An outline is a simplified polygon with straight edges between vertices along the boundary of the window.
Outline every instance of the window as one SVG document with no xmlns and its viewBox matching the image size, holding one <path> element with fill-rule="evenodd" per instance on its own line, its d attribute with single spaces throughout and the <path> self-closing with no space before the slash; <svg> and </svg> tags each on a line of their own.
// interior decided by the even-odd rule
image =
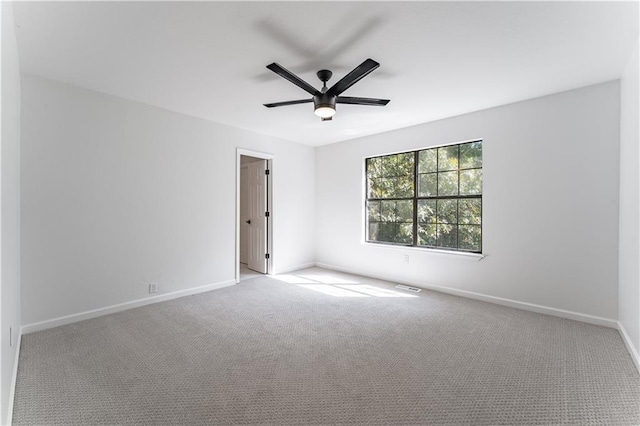
<svg viewBox="0 0 640 426">
<path fill-rule="evenodd" d="M 367 221 L 366 240 L 370 242 L 481 253 L 482 249 L 482 140 L 397 154 L 366 158 L 367 198 L 366 203 Z"/>
</svg>

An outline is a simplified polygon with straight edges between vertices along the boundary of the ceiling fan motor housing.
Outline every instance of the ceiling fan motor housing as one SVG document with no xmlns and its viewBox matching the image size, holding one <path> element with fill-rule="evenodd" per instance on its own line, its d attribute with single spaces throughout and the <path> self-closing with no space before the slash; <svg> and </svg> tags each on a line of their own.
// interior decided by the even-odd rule
<svg viewBox="0 0 640 426">
<path fill-rule="evenodd" d="M 330 108 L 335 110 L 336 106 L 336 102 L 337 96 L 325 93 L 321 93 L 313 96 L 314 106 L 314 110 L 321 108 Z"/>
</svg>

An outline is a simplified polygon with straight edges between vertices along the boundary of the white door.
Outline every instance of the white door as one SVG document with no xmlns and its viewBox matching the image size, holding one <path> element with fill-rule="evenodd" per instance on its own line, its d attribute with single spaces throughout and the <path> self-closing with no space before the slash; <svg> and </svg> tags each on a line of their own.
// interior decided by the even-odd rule
<svg viewBox="0 0 640 426">
<path fill-rule="evenodd" d="M 249 269 L 262 273 L 267 273 L 267 231 L 268 227 L 267 198 L 267 160 L 261 160 L 248 165 L 248 205 L 249 216 L 248 220 L 249 230 L 249 252 L 248 265 Z"/>
<path fill-rule="evenodd" d="M 247 164 L 243 164 L 241 167 L 240 188 L 240 263 L 248 264 L 249 248 L 249 226 L 248 189 L 248 181 L 249 177 Z"/>
</svg>

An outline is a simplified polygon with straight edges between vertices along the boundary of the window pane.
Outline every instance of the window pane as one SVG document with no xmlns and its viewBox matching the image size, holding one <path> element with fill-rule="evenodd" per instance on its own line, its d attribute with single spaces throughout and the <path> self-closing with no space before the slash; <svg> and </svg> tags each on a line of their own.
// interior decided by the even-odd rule
<svg viewBox="0 0 640 426">
<path fill-rule="evenodd" d="M 432 173 L 430 174 L 419 174 L 419 180 L 418 195 L 419 197 L 432 196 L 437 196 L 437 173 Z"/>
<path fill-rule="evenodd" d="M 440 247 L 451 248 L 458 248 L 457 237 L 457 225 L 445 225 L 437 224 L 437 237 L 436 246 Z"/>
<path fill-rule="evenodd" d="M 396 231 L 396 223 L 378 223 L 378 237 L 376 241 L 393 242 L 395 241 Z"/>
<path fill-rule="evenodd" d="M 410 223 L 373 223 L 369 225 L 369 241 L 388 242 L 392 243 L 411 244 L 413 243 L 413 225 Z"/>
<path fill-rule="evenodd" d="M 458 195 L 458 171 L 453 171 L 451 172 L 444 172 L 438 173 L 438 196 Z"/>
<path fill-rule="evenodd" d="M 436 228 L 436 224 L 420 224 L 418 227 L 418 245 L 427 246 L 436 246 L 436 235 L 437 237 Z"/>
<path fill-rule="evenodd" d="M 413 197 L 413 177 L 405 176 L 400 177 L 382 178 L 373 178 L 368 181 L 368 198 L 409 198 Z"/>
<path fill-rule="evenodd" d="M 377 186 L 374 186 L 375 196 L 371 198 L 386 198 L 393 197 L 395 193 L 395 183 L 394 178 L 379 178 L 374 181 Z"/>
<path fill-rule="evenodd" d="M 413 222 L 413 200 L 384 200 L 380 201 L 380 222 Z"/>
<path fill-rule="evenodd" d="M 380 201 L 370 201 L 367 203 L 368 217 L 369 222 L 376 222 L 380 221 Z"/>
<path fill-rule="evenodd" d="M 476 195 L 482 193 L 482 169 L 473 169 L 469 170 L 460 170 L 460 195 Z"/>
<path fill-rule="evenodd" d="M 381 214 L 381 222 L 396 222 L 396 212 L 395 203 L 394 199 L 389 201 L 381 201 L 381 206 L 380 210 Z"/>
<path fill-rule="evenodd" d="M 378 241 L 379 235 L 378 237 L 379 223 L 369 223 L 368 230 L 368 240 L 371 241 Z"/>
<path fill-rule="evenodd" d="M 396 175 L 401 176 L 399 175 L 409 176 L 413 179 L 414 169 L 414 162 L 415 156 L 413 152 L 406 153 L 400 154 L 395 155 L 397 163 L 396 164 L 397 171 Z"/>
<path fill-rule="evenodd" d="M 428 149 L 430 150 L 419 151 L 419 166 L 418 173 L 437 172 L 437 149 Z"/>
<path fill-rule="evenodd" d="M 443 147 L 437 149 L 438 153 L 438 171 L 457 170 L 458 168 L 458 154 L 459 148 L 458 144 L 453 146 Z"/>
<path fill-rule="evenodd" d="M 457 211 L 458 209 L 457 200 L 437 200 L 437 224 L 457 224 Z"/>
<path fill-rule="evenodd" d="M 481 227 L 477 225 L 459 225 L 459 248 L 464 250 L 477 251 L 477 252 L 481 251 Z"/>
<path fill-rule="evenodd" d="M 379 157 L 375 158 L 373 158 L 367 159 L 367 176 L 369 179 L 373 177 L 380 177 L 380 165 L 381 161 Z"/>
<path fill-rule="evenodd" d="M 459 211 L 458 216 L 460 224 L 470 224 L 481 225 L 481 199 L 464 199 L 459 201 Z"/>
<path fill-rule="evenodd" d="M 415 156 L 413 152 L 400 154 L 395 155 L 396 159 L 396 190 L 394 196 L 398 198 L 413 197 L 414 193 L 414 162 Z"/>
<path fill-rule="evenodd" d="M 460 169 L 474 168 L 482 167 L 482 142 L 475 142 L 471 143 L 464 144 L 460 146 Z"/>
<path fill-rule="evenodd" d="M 367 180 L 367 186 L 368 184 L 367 193 L 367 197 L 370 198 L 379 198 L 378 193 L 379 195 L 379 184 L 377 180 L 368 177 Z"/>
<path fill-rule="evenodd" d="M 395 156 L 385 156 L 380 158 L 380 176 L 387 177 L 396 176 L 396 168 L 397 162 Z"/>
<path fill-rule="evenodd" d="M 406 222 L 413 223 L 413 200 L 402 200 L 396 202 L 397 221 L 402 222 Z"/>
<path fill-rule="evenodd" d="M 405 244 L 413 244 L 413 223 L 402 223 L 397 225 L 397 234 L 395 242 Z"/>
<path fill-rule="evenodd" d="M 406 198 L 413 197 L 414 189 L 414 183 L 413 174 L 409 175 L 400 176 L 396 177 L 395 188 L 394 192 L 392 196 L 395 198 Z"/>
<path fill-rule="evenodd" d="M 418 200 L 418 219 L 419 223 L 436 223 L 436 200 Z"/>
</svg>

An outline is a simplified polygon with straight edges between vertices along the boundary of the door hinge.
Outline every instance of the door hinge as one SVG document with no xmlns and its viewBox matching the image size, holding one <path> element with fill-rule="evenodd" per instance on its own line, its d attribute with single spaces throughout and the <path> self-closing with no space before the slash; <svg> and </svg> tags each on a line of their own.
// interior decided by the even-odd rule
<svg viewBox="0 0 640 426">
<path fill-rule="evenodd" d="M 270 212 L 266 211 L 268 212 L 265 212 L 265 217 L 270 217 Z"/>
<path fill-rule="evenodd" d="M 266 253 L 268 254 L 265 254 L 265 258 L 268 259 L 270 258 L 270 254 Z"/>
<path fill-rule="evenodd" d="M 265 175 L 270 175 L 270 170 L 269 169 L 265 169 Z"/>
</svg>

